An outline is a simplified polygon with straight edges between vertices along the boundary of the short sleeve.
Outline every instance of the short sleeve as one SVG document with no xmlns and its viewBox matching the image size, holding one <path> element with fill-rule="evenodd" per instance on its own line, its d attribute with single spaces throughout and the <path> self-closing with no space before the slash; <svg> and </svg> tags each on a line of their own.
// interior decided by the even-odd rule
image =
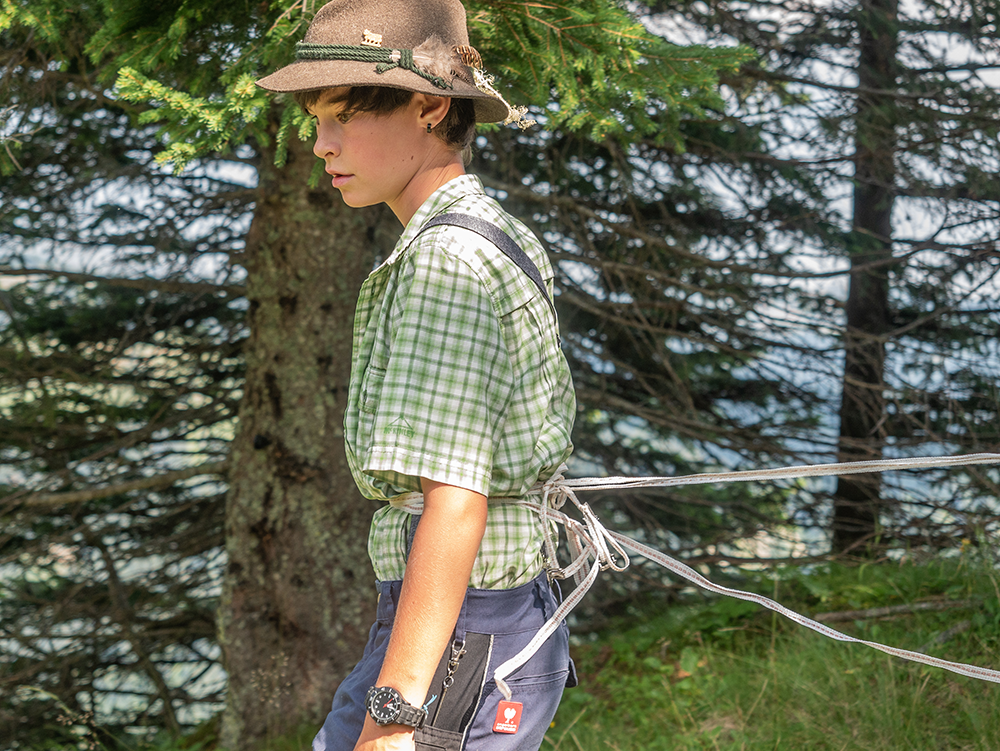
<svg viewBox="0 0 1000 751">
<path fill-rule="evenodd" d="M 512 369 L 498 318 L 487 287 L 458 253 L 424 242 L 407 260 L 407 274 L 400 288 L 406 287 L 397 311 L 388 360 L 374 410 L 371 448 L 361 462 L 364 473 L 398 487 L 419 489 L 419 478 L 423 477 L 488 495 L 495 450 L 500 437 L 513 389 Z"/>
</svg>

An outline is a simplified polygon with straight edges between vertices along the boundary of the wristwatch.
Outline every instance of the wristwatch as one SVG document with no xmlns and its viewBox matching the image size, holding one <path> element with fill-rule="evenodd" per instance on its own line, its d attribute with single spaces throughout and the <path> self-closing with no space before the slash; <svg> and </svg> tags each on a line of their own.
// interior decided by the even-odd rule
<svg viewBox="0 0 1000 751">
<path fill-rule="evenodd" d="M 368 690 L 365 701 L 368 712 L 378 725 L 400 724 L 417 728 L 421 728 L 427 716 L 427 710 L 421 707 L 415 707 L 406 702 L 395 688 L 387 687 L 379 687 L 373 686 Z"/>
</svg>

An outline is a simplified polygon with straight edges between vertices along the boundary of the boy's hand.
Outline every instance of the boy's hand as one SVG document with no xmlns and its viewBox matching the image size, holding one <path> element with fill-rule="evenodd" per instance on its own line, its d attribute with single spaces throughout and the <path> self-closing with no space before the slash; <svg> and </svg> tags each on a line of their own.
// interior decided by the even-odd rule
<svg viewBox="0 0 1000 751">
<path fill-rule="evenodd" d="M 398 725 L 379 726 L 369 716 L 365 722 L 362 732 L 353 751 L 415 751 L 414 734 L 413 729 Z"/>
</svg>

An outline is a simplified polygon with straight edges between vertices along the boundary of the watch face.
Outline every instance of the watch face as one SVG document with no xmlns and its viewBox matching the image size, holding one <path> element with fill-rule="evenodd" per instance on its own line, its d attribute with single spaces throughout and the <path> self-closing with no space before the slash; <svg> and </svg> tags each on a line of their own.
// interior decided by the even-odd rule
<svg viewBox="0 0 1000 751">
<path fill-rule="evenodd" d="M 375 722 L 381 725 L 393 723 L 398 719 L 401 710 L 402 702 L 401 695 L 395 690 L 391 688 L 375 688 L 368 697 L 368 709 Z"/>
</svg>

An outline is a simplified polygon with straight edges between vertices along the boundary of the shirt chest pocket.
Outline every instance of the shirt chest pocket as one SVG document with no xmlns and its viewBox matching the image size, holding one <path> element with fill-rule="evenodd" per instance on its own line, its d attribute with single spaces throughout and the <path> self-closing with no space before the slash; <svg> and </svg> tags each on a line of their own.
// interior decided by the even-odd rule
<svg viewBox="0 0 1000 751">
<path fill-rule="evenodd" d="M 362 382 L 359 404 L 359 410 L 370 415 L 376 415 L 386 373 L 385 368 L 369 365 L 365 372 Z"/>
</svg>

